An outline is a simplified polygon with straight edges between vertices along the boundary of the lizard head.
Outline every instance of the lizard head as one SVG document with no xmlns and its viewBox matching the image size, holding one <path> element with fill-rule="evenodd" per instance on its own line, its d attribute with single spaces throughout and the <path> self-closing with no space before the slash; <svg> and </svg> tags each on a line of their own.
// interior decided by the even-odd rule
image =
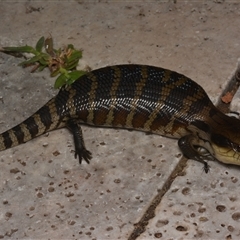
<svg viewBox="0 0 240 240">
<path fill-rule="evenodd" d="M 227 119 L 226 123 L 220 126 L 212 132 L 211 137 L 211 141 L 212 149 L 213 147 L 215 153 L 215 157 L 220 161 L 227 164 L 240 165 L 240 120 L 235 118 L 226 116 L 227 118 L 225 119 Z"/>
</svg>

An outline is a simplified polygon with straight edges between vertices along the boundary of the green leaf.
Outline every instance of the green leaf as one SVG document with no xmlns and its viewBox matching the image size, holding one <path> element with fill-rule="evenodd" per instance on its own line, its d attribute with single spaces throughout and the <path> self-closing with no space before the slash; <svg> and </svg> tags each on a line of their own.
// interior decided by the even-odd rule
<svg viewBox="0 0 240 240">
<path fill-rule="evenodd" d="M 67 84 L 70 85 L 82 76 L 86 74 L 86 72 L 82 71 L 75 70 L 75 71 L 70 72 L 67 74 L 71 77 L 67 80 Z"/>
<path fill-rule="evenodd" d="M 86 72 L 85 71 L 81 71 L 75 70 L 77 71 L 74 71 L 66 73 L 66 72 L 61 74 L 56 80 L 55 83 L 54 88 L 59 88 L 67 84 L 70 85 L 75 81 L 81 77 L 82 76 L 86 74 Z"/>
<path fill-rule="evenodd" d="M 79 60 L 82 56 L 82 50 L 76 50 L 72 44 L 68 44 L 67 48 L 62 49 L 60 48 L 57 50 L 53 48 L 53 40 L 51 36 L 47 38 L 42 37 L 38 40 L 36 44 L 35 49 L 32 47 L 27 45 L 22 47 L 3 47 L 0 51 L 10 54 L 25 56 L 20 53 L 30 53 L 34 55 L 33 57 L 19 64 L 24 67 L 26 67 L 29 65 L 34 65 L 32 72 L 36 70 L 42 71 L 44 68 L 49 67 L 52 72 L 50 76 L 54 77 L 60 74 L 57 79 L 54 86 L 56 88 L 62 87 L 62 86 L 67 84 L 69 85 L 78 79 L 87 72 L 76 70 Z M 42 53 L 43 47 L 45 47 L 45 51 Z M 56 62 L 56 66 L 52 65 Z M 55 69 L 55 71 L 52 70 Z"/>
<path fill-rule="evenodd" d="M 68 44 L 67 48 L 70 49 L 74 49 L 74 48 L 73 44 Z"/>
<path fill-rule="evenodd" d="M 36 55 L 38 52 L 33 48 L 29 46 L 25 46 L 21 47 L 3 47 L 3 50 L 7 52 L 20 52 L 31 53 Z"/>
<path fill-rule="evenodd" d="M 32 58 L 26 61 L 21 62 L 19 65 L 22 66 L 29 65 L 39 61 L 41 59 L 41 55 L 36 55 L 38 56 L 35 56 Z"/>
<path fill-rule="evenodd" d="M 48 66 L 46 65 L 40 65 L 38 68 L 39 71 L 43 71 L 44 68 Z"/>
<path fill-rule="evenodd" d="M 51 56 L 49 54 L 45 53 L 41 53 L 42 59 L 42 61 L 48 62 L 50 60 Z"/>
<path fill-rule="evenodd" d="M 78 51 L 73 51 L 71 55 L 67 58 L 67 62 L 75 61 L 76 60 L 80 60 L 78 59 L 82 58 L 82 52 Z"/>
<path fill-rule="evenodd" d="M 78 64 L 79 60 L 82 56 L 82 53 L 79 51 L 74 51 L 69 58 L 66 59 L 66 63 L 65 63 L 67 71 L 68 70 L 72 70 L 76 68 Z"/>
<path fill-rule="evenodd" d="M 66 74 L 61 74 L 56 80 L 54 86 L 54 88 L 59 88 L 65 85 L 67 80 L 66 76 L 64 75 Z"/>
<path fill-rule="evenodd" d="M 65 67 L 68 71 L 75 70 L 78 64 L 78 60 L 76 61 L 66 65 Z"/>
<path fill-rule="evenodd" d="M 41 52 L 45 42 L 45 38 L 43 37 L 41 37 L 38 41 L 36 45 L 36 50 L 39 52 Z"/>
<path fill-rule="evenodd" d="M 47 66 L 48 64 L 48 60 L 46 60 L 42 55 L 40 59 L 39 58 L 39 63 L 42 65 Z"/>
<path fill-rule="evenodd" d="M 55 77 L 56 76 L 60 73 L 61 73 L 60 69 L 58 69 L 54 71 L 50 74 L 51 77 Z"/>
</svg>

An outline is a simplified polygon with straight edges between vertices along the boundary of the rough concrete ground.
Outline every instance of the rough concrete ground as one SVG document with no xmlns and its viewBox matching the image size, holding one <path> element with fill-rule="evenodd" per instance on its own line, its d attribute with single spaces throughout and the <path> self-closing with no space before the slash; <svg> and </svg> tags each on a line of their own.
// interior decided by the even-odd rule
<svg viewBox="0 0 240 240">
<path fill-rule="evenodd" d="M 240 232 L 239 167 L 227 166 L 214 161 L 210 163 L 211 169 L 209 174 L 205 174 L 200 163 L 188 160 L 184 175 L 175 178 L 172 184 L 157 206 L 152 206 L 154 199 L 165 185 L 181 158 L 176 141 L 153 135 L 146 135 L 140 132 L 85 127 L 83 128 L 86 145 L 93 154 L 93 159 L 90 165 L 85 164 L 79 165 L 73 156 L 73 146 L 72 137 L 67 130 L 60 130 L 49 133 L 25 144 L 0 153 L 1 172 L 0 177 L 0 237 L 6 239 L 181 239 L 239 239 Z M 41 36 L 52 35 L 57 48 L 70 43 L 84 50 L 84 63 L 95 69 L 102 66 L 125 63 L 138 63 L 159 66 L 177 71 L 191 78 L 203 86 L 211 98 L 215 102 L 235 69 L 240 53 L 239 48 L 240 4 L 236 1 L 180 1 L 175 1 L 53 1 L 1 1 L 0 6 L 0 46 L 34 45 Z M 28 69 L 22 69 L 16 65 L 22 60 L 0 54 L 0 132 L 17 124 L 33 113 L 56 93 L 52 88 L 54 80 L 50 79 L 47 71 L 31 74 Z M 155 214 L 149 221 L 144 232 L 137 238 L 134 230 L 149 206 L 156 207 Z M 238 97 L 233 108 L 239 111 Z"/>
</svg>

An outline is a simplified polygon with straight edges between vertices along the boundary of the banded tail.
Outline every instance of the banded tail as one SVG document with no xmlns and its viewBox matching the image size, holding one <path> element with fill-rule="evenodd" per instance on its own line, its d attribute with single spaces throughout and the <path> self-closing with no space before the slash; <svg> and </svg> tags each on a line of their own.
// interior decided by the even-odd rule
<svg viewBox="0 0 240 240">
<path fill-rule="evenodd" d="M 60 120 L 60 116 L 55 112 L 57 111 L 55 102 L 55 98 L 52 98 L 47 104 L 42 107 L 35 113 L 21 123 L 10 129 L 0 134 L 0 151 L 13 147 L 26 142 L 30 140 L 47 132 L 58 128 L 63 127 L 63 123 Z"/>
</svg>

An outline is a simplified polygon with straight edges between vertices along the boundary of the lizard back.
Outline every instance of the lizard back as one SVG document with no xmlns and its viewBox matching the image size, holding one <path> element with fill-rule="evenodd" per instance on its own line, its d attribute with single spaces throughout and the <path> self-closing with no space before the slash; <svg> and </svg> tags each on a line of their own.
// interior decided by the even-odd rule
<svg viewBox="0 0 240 240">
<path fill-rule="evenodd" d="M 82 123 L 98 126 L 116 127 L 134 129 L 150 132 L 172 137 L 180 138 L 184 133 L 187 125 L 196 118 L 203 119 L 204 115 L 198 114 L 207 107 L 211 108 L 214 107 L 204 90 L 196 83 L 190 79 L 178 73 L 162 68 L 144 65 L 118 65 L 97 69 L 81 77 L 71 85 L 61 89 L 57 95 L 35 113 L 23 122 L 0 135 L 0 151 L 28 141 L 49 131 L 66 126 L 66 122 L 70 119 L 77 119 Z"/>
</svg>

